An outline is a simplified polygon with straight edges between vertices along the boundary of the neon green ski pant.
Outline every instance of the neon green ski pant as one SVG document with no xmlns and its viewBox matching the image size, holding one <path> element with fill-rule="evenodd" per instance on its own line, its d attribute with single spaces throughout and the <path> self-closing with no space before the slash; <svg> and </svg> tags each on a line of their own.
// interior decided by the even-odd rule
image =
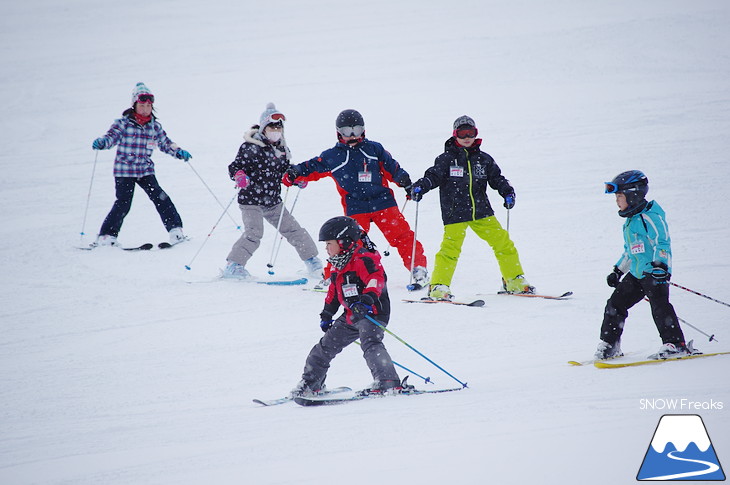
<svg viewBox="0 0 730 485">
<path fill-rule="evenodd" d="M 495 215 L 477 220 L 444 225 L 444 234 L 440 249 L 435 256 L 435 265 L 431 277 L 431 285 L 441 284 L 450 286 L 460 255 L 468 227 L 471 228 L 476 234 L 490 245 L 497 259 L 502 276 L 505 280 L 509 280 L 523 273 L 517 250 L 509 236 L 508 232 L 504 230 Z"/>
</svg>

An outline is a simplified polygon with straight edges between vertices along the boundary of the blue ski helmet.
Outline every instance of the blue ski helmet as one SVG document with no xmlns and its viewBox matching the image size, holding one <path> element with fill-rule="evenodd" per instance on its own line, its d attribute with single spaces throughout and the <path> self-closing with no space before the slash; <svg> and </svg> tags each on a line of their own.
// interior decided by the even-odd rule
<svg viewBox="0 0 730 485">
<path fill-rule="evenodd" d="M 634 212 L 636 208 L 643 206 L 646 202 L 645 198 L 648 191 L 648 179 L 644 173 L 638 170 L 630 170 L 619 174 L 610 182 L 605 182 L 605 193 L 611 194 L 622 193 L 625 195 L 628 206 L 627 211 L 620 211 L 621 216 L 623 212 Z"/>
</svg>

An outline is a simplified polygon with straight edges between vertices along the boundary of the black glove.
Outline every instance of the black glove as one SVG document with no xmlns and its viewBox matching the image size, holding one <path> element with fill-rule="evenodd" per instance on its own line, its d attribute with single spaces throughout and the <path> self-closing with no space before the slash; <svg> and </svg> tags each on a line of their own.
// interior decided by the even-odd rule
<svg viewBox="0 0 730 485">
<path fill-rule="evenodd" d="M 514 207 L 515 203 L 516 196 L 513 192 L 504 196 L 504 204 L 503 204 L 506 209 L 511 209 Z"/>
<path fill-rule="evenodd" d="M 623 274 L 622 270 L 617 269 L 619 268 L 615 266 L 614 265 L 613 272 L 608 275 L 607 278 L 607 283 L 609 287 L 615 288 L 617 287 Z"/>
<path fill-rule="evenodd" d="M 667 284 L 671 277 L 666 264 L 662 262 L 657 262 L 655 261 L 651 263 L 652 269 L 650 272 L 644 272 L 644 275 L 652 277 L 656 283 L 661 284 Z"/>
<path fill-rule="evenodd" d="M 333 315 L 331 312 L 324 310 L 320 313 L 320 327 L 325 333 L 330 329 L 334 323 L 332 319 Z"/>
<path fill-rule="evenodd" d="M 286 171 L 282 179 L 282 183 L 287 187 L 294 185 L 297 178 L 301 176 L 298 170 L 294 166 L 290 166 Z"/>
<path fill-rule="evenodd" d="M 353 302 L 349 304 L 349 307 L 352 312 L 357 315 L 364 315 L 372 312 L 373 310 L 374 299 L 368 294 L 361 294 L 358 300 Z"/>
<path fill-rule="evenodd" d="M 425 183 L 423 179 L 420 179 L 414 183 L 410 186 L 410 190 L 408 192 L 408 198 L 417 202 L 418 202 L 422 199 L 425 192 L 424 187 Z"/>
</svg>

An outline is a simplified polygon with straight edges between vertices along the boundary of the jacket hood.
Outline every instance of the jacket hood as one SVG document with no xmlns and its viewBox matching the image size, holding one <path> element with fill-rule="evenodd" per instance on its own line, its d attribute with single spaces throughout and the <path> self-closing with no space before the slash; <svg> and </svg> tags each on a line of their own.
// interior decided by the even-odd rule
<svg viewBox="0 0 730 485">
<path fill-rule="evenodd" d="M 282 152 L 286 155 L 286 160 L 291 160 L 291 153 L 283 137 L 279 143 L 274 145 L 266 142 L 264 135 L 259 132 L 259 125 L 253 125 L 249 130 L 244 133 L 244 141 L 258 146 L 264 148 L 271 145 L 279 156 Z"/>
</svg>

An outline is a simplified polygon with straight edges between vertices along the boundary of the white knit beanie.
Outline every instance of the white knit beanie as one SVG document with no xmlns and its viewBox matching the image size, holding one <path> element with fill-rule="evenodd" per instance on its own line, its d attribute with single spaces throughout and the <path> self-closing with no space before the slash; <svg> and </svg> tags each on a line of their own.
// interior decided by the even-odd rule
<svg viewBox="0 0 730 485">
<path fill-rule="evenodd" d="M 145 94 L 153 95 L 150 89 L 142 82 L 138 82 L 133 90 L 132 97 L 132 107 L 137 102 L 140 95 Z"/>
<path fill-rule="evenodd" d="M 263 134 L 263 132 L 266 126 L 273 123 L 281 123 L 283 126 L 283 123 L 286 119 L 284 115 L 279 111 L 275 107 L 274 103 L 270 102 L 266 106 L 266 108 L 260 117 L 259 126 L 259 133 Z"/>
</svg>

